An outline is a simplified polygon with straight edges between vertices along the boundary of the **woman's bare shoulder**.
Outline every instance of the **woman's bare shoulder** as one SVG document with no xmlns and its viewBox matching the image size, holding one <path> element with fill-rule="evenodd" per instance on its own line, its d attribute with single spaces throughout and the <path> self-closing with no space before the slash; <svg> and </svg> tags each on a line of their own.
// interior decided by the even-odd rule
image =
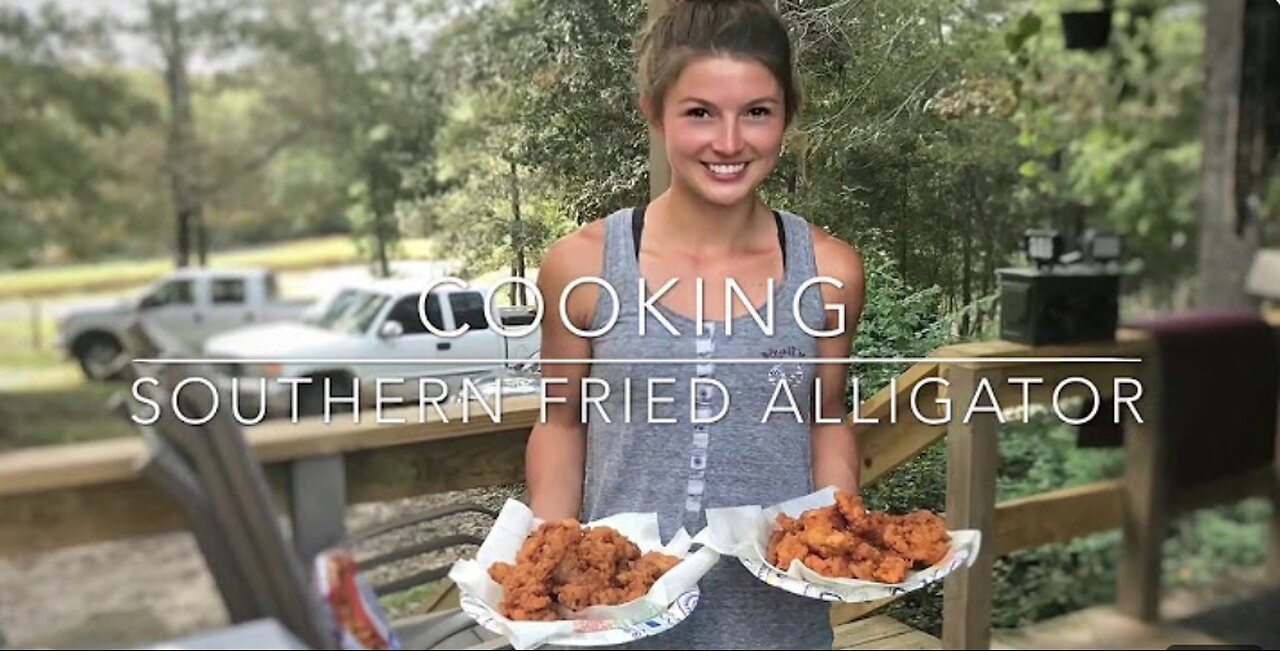
<svg viewBox="0 0 1280 651">
<path fill-rule="evenodd" d="M 551 243 L 544 256 L 539 275 L 548 274 L 548 279 L 563 285 L 577 278 L 585 276 L 600 276 L 603 266 L 606 222 L 602 219 L 590 222 L 559 238 Z"/>
<path fill-rule="evenodd" d="M 586 224 L 554 241 L 547 249 L 538 274 L 538 284 L 543 296 L 556 303 L 549 303 L 550 309 L 554 309 L 570 284 L 583 277 L 602 277 L 603 271 L 606 234 L 606 221 L 601 219 Z M 597 284 L 587 283 L 576 287 L 566 298 L 568 317 L 581 329 L 587 329 L 594 316 L 598 295 Z"/>
<path fill-rule="evenodd" d="M 809 226 L 813 243 L 818 273 L 823 276 L 837 278 L 847 285 L 861 285 L 864 281 L 864 271 L 862 255 L 855 246 L 833 235 L 811 222 Z"/>
</svg>

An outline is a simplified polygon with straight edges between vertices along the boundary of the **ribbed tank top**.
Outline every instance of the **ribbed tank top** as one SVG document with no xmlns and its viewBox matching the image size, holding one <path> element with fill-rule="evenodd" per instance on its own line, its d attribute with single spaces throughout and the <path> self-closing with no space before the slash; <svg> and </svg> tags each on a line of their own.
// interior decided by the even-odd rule
<svg viewBox="0 0 1280 651">
<path fill-rule="evenodd" d="M 786 210 L 776 212 L 785 233 L 785 279 L 774 285 L 772 337 L 749 313 L 704 322 L 702 332 L 695 332 L 695 319 L 654 302 L 654 314 L 640 308 L 640 275 L 633 222 L 637 210 L 628 208 L 607 215 L 602 277 L 618 294 L 600 290 L 590 331 L 613 326 L 593 340 L 593 357 L 626 362 L 593 364 L 588 375 L 599 380 L 587 392 L 597 397 L 608 391 L 599 408 L 588 404 L 587 449 L 582 517 L 586 522 L 624 511 L 657 512 L 664 541 L 683 526 L 692 536 L 705 526 L 704 509 L 752 504 L 768 505 L 813 492 L 810 431 L 814 365 L 792 360 L 815 357 L 818 339 L 796 322 L 796 313 L 811 330 L 825 330 L 821 284 L 805 283 L 818 276 L 809 223 Z M 830 648 L 832 641 L 828 603 L 799 597 L 762 583 L 734 558 L 723 558 L 700 583 L 702 594 L 693 615 L 674 628 L 627 648 Z M 778 363 L 727 363 L 744 359 L 779 359 Z M 727 412 L 719 389 L 710 380 L 723 384 L 729 396 Z M 646 298 L 661 288 L 646 282 Z M 756 306 L 762 319 L 767 316 L 766 304 Z M 682 359 L 682 363 L 662 363 L 663 359 Z M 642 315 L 645 335 L 638 336 Z"/>
</svg>

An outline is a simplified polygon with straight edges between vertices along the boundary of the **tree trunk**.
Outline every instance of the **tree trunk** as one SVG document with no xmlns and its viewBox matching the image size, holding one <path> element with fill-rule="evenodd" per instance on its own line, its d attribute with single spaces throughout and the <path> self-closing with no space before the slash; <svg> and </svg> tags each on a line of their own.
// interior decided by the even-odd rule
<svg viewBox="0 0 1280 651">
<path fill-rule="evenodd" d="M 992 192 L 990 188 L 983 187 L 981 193 L 975 196 L 981 225 L 980 232 L 984 233 L 982 260 L 981 295 L 984 299 L 990 296 L 994 285 L 995 264 L 997 252 L 996 238 L 1000 231 L 998 211 L 991 209 L 987 198 L 991 196 Z M 979 311 L 979 328 L 985 328 L 994 313 L 994 305 L 990 304 Z"/>
<path fill-rule="evenodd" d="M 1206 17 L 1206 102 L 1203 126 L 1203 166 L 1199 253 L 1199 278 L 1197 308 L 1214 309 L 1246 307 L 1253 303 L 1244 290 L 1244 279 L 1263 238 L 1263 216 L 1258 212 L 1270 175 L 1276 144 L 1280 137 L 1276 115 L 1280 108 L 1280 63 L 1268 45 L 1280 36 L 1280 17 L 1270 0 L 1219 0 Z"/>
<path fill-rule="evenodd" d="M 906 191 L 898 193 L 898 207 L 899 213 L 896 220 L 897 224 L 896 230 L 897 242 L 898 271 L 904 282 L 911 283 L 908 268 L 908 255 L 909 223 L 907 216 L 907 202 Z"/>
<path fill-rule="evenodd" d="M 509 160 L 509 184 L 511 207 L 513 222 L 512 234 L 513 264 L 512 272 L 514 277 L 523 278 L 525 274 L 526 243 L 522 226 L 518 170 L 514 160 Z M 526 291 L 523 285 L 516 284 L 512 286 L 514 294 L 514 304 L 521 306 L 527 305 Z"/>
<path fill-rule="evenodd" d="M 378 263 L 380 276 L 384 278 L 390 277 L 391 274 L 389 266 L 388 245 L 388 235 L 387 231 L 388 227 L 387 216 L 380 211 L 375 214 L 375 231 Z"/>
<path fill-rule="evenodd" d="M 178 267 L 189 266 L 193 239 L 197 250 L 199 265 L 207 264 L 207 238 L 197 186 L 198 175 L 194 123 L 187 72 L 187 49 L 181 19 L 174 3 L 153 2 L 149 5 L 151 26 L 165 61 L 165 78 L 169 110 L 169 131 L 165 162 L 176 212 L 176 262 Z"/>
<path fill-rule="evenodd" d="M 974 221 L 972 212 L 973 200 L 976 199 L 972 167 L 966 170 L 971 201 L 969 202 L 970 210 L 965 211 L 965 222 L 962 230 L 963 234 L 962 245 L 962 264 L 961 297 L 960 307 L 965 311 L 960 322 L 960 333 L 962 337 L 967 337 L 970 332 L 970 321 L 968 309 L 972 300 L 972 269 L 973 229 Z"/>
<path fill-rule="evenodd" d="M 951 295 L 953 284 L 945 277 L 946 266 L 950 264 L 950 257 L 952 250 L 955 218 L 954 211 L 947 211 L 944 217 L 946 221 L 945 228 L 938 232 L 934 245 L 938 254 L 935 264 L 928 265 L 929 271 L 929 280 L 926 286 L 932 286 L 944 281 L 946 294 Z"/>
</svg>

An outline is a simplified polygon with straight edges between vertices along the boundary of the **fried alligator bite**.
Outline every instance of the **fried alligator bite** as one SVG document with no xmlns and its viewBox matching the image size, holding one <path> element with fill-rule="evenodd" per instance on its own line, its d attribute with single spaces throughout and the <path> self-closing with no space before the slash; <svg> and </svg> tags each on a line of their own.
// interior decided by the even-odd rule
<svg viewBox="0 0 1280 651">
<path fill-rule="evenodd" d="M 624 604 L 645 595 L 657 580 L 679 562 L 679 558 L 656 551 L 641 553 L 640 548 L 616 530 L 608 527 L 582 528 L 574 518 L 544 523 L 532 532 L 523 545 L 514 564 L 502 562 L 494 563 L 489 570 L 490 577 L 502 586 L 504 598 L 499 607 L 500 613 L 512 620 L 550 621 L 562 618 L 556 606 L 572 611 L 579 611 L 592 606 Z"/>
<path fill-rule="evenodd" d="M 767 561 L 785 572 L 795 559 L 815 572 L 833 578 L 850 578 L 887 583 L 901 583 L 912 570 L 928 567 L 942 560 L 950 549 L 951 539 L 942 518 L 926 509 L 903 515 L 867 510 L 859 496 L 838 490 L 835 505 L 807 510 L 796 519 L 782 514 L 777 517 L 778 528 L 770 536 Z"/>
</svg>

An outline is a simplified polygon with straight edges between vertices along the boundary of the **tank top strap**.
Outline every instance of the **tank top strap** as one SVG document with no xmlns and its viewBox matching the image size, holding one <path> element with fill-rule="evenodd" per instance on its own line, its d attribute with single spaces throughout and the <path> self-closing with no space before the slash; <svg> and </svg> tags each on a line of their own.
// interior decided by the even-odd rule
<svg viewBox="0 0 1280 651">
<path fill-rule="evenodd" d="M 613 291 L 620 304 L 617 309 L 623 314 L 636 308 L 639 291 L 635 257 L 635 208 L 626 208 L 615 211 L 606 217 L 603 260 L 600 277 Z M 785 255 L 785 278 L 781 296 L 786 302 L 782 307 L 789 309 L 795 295 L 806 282 L 818 275 L 815 251 L 809 222 L 799 215 L 779 209 L 778 214 L 784 229 Z M 813 324 L 809 317 L 821 318 L 824 310 L 819 285 L 809 284 L 801 298 L 803 312 L 806 316 L 806 322 Z M 614 295 L 600 286 L 592 328 L 598 328 L 608 321 L 614 309 Z"/>
<path fill-rule="evenodd" d="M 806 283 L 819 275 L 810 222 L 802 217 L 787 211 L 779 211 L 786 231 L 787 266 L 785 286 L 782 295 L 785 305 L 779 306 L 789 311 L 797 293 L 804 289 L 801 298 L 801 312 L 807 324 L 813 328 L 821 327 L 821 321 L 826 313 L 821 294 L 821 283 Z"/>
</svg>

